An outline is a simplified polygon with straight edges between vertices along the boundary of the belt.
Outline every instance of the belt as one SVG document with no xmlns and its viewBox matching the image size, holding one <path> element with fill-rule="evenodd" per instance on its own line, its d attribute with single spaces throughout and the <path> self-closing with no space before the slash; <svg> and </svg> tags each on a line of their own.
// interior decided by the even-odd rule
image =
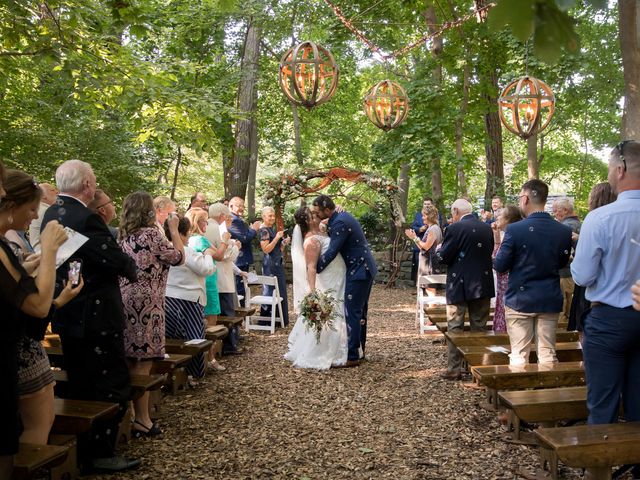
<svg viewBox="0 0 640 480">
<path fill-rule="evenodd" d="M 591 308 L 600 307 L 604 307 L 620 309 L 630 309 L 634 308 L 632 306 L 624 307 L 616 307 L 600 302 L 591 302 Z"/>
</svg>

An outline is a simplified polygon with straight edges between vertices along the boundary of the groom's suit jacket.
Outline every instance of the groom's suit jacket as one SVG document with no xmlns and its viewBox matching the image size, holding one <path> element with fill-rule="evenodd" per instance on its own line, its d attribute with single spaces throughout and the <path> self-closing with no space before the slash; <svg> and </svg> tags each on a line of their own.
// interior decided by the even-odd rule
<svg viewBox="0 0 640 480">
<path fill-rule="evenodd" d="M 377 267 L 361 227 L 357 220 L 347 212 L 334 212 L 328 220 L 328 231 L 330 238 L 330 244 L 327 251 L 319 257 L 317 268 L 318 273 L 322 272 L 335 258 L 339 252 L 342 255 L 347 267 L 347 280 L 362 280 L 373 279 L 377 273 Z"/>
</svg>

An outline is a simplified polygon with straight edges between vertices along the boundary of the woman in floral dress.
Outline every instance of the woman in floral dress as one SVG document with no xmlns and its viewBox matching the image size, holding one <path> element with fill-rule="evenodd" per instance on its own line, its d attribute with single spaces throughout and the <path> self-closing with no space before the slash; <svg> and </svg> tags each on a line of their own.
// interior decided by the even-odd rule
<svg viewBox="0 0 640 480">
<path fill-rule="evenodd" d="M 494 246 L 493 257 L 494 259 L 501 245 L 504 232 L 509 224 L 522 220 L 522 216 L 518 207 L 514 205 L 508 205 L 501 209 L 497 216 L 496 220 L 491 224 L 494 234 Z M 493 321 L 493 331 L 497 333 L 505 333 L 507 330 L 506 326 L 505 313 L 504 298 L 508 284 L 509 273 L 496 273 L 497 280 L 496 299 L 494 318 Z"/>
<path fill-rule="evenodd" d="M 124 252 L 135 260 L 138 270 L 138 281 L 133 283 L 125 279 L 121 279 L 120 284 L 124 308 L 126 315 L 124 337 L 126 354 L 131 375 L 149 375 L 153 360 L 165 358 L 165 294 L 169 267 L 182 264 L 184 257 L 183 244 L 177 229 L 179 220 L 173 213 L 167 220 L 168 228 L 171 236 L 168 240 L 155 225 L 155 213 L 152 196 L 145 192 L 136 192 L 129 195 L 124 201 L 120 224 L 119 243 Z M 134 402 L 135 416 L 133 432 L 135 437 L 159 435 L 161 430 L 151 421 L 149 413 L 149 396 L 148 392 Z"/>
</svg>

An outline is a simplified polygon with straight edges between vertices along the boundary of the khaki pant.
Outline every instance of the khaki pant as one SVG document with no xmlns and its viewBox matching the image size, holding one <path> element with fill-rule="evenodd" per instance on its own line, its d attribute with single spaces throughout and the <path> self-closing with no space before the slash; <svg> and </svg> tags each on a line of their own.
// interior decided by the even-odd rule
<svg viewBox="0 0 640 480">
<path fill-rule="evenodd" d="M 557 362 L 555 349 L 556 341 L 556 332 L 559 313 L 525 313 L 516 311 L 506 306 L 505 311 L 507 330 L 511 346 L 510 365 L 521 365 L 529 363 L 529 359 L 532 341 L 536 341 L 536 349 L 539 364 Z"/>
<path fill-rule="evenodd" d="M 568 322 L 570 313 L 575 284 L 572 277 L 568 277 L 564 278 L 560 277 L 560 285 L 563 296 L 563 306 L 562 311 L 560 315 L 559 322 Z"/>
<path fill-rule="evenodd" d="M 460 332 L 464 331 L 464 324 L 465 314 L 468 309 L 471 331 L 483 331 L 490 316 L 490 298 L 482 298 L 459 304 L 447 305 L 447 332 L 453 332 L 457 331 Z M 447 342 L 448 346 L 448 372 L 460 373 L 463 356 L 452 342 Z"/>
</svg>

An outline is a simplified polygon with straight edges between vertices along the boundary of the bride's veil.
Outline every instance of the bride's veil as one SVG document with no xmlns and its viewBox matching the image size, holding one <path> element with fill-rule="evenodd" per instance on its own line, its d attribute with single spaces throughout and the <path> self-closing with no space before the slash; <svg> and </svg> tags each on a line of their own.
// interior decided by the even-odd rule
<svg viewBox="0 0 640 480">
<path fill-rule="evenodd" d="M 296 225 L 293 232 L 291 252 L 293 275 L 293 296 L 294 310 L 298 316 L 300 312 L 299 305 L 307 292 L 308 286 L 303 244 L 304 240 L 299 225 Z"/>
</svg>

